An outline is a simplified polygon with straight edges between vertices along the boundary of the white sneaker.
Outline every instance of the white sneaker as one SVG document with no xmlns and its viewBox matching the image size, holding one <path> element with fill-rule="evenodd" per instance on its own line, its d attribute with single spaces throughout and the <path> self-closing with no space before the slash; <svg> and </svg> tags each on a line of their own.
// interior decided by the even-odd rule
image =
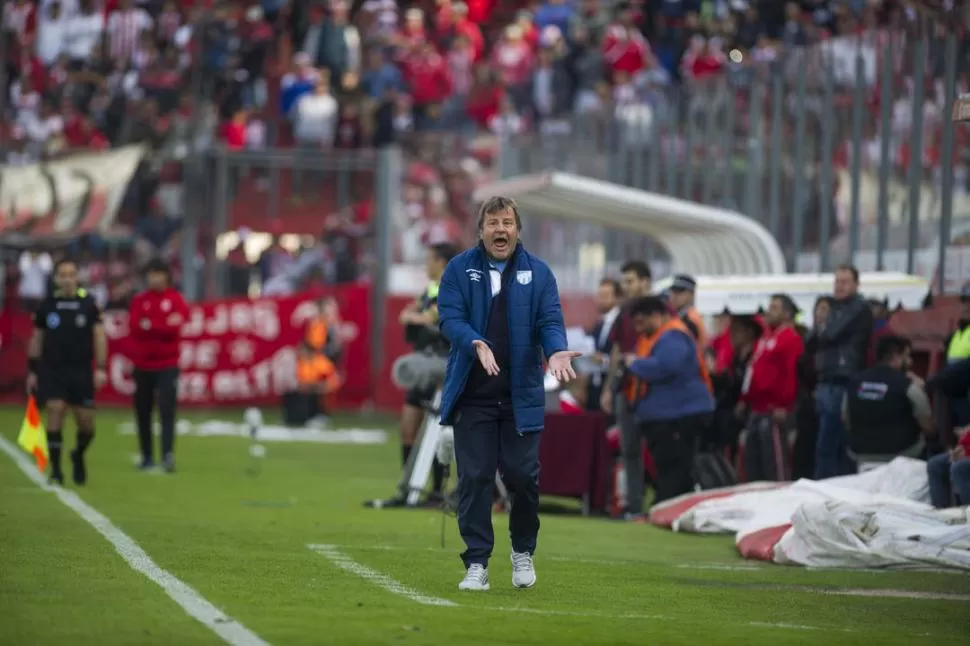
<svg viewBox="0 0 970 646">
<path fill-rule="evenodd" d="M 511 557 L 513 571 L 512 572 L 512 578 L 513 586 L 517 588 L 529 588 L 535 585 L 536 581 L 536 574 L 532 555 L 528 553 L 519 553 L 513 551 Z"/>
<path fill-rule="evenodd" d="M 488 591 L 490 588 L 487 568 L 478 563 L 469 565 L 464 578 L 459 584 L 459 590 L 472 591 Z"/>
</svg>

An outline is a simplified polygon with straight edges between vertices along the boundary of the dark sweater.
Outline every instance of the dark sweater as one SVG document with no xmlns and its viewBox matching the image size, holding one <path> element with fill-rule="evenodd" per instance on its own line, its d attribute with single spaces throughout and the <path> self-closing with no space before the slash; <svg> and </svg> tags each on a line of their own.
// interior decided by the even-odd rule
<svg viewBox="0 0 970 646">
<path fill-rule="evenodd" d="M 501 402 L 511 402 L 511 383 L 509 370 L 510 360 L 510 347 L 507 306 L 511 262 L 508 262 L 502 275 L 502 290 L 492 298 L 485 337 L 490 346 L 500 371 L 497 376 L 489 376 L 476 358 L 461 400 L 473 405 L 494 405 Z"/>
</svg>

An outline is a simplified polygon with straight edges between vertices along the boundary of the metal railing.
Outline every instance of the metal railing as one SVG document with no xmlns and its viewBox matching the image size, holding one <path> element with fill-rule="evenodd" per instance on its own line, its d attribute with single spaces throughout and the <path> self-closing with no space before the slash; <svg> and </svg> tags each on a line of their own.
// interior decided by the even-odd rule
<svg viewBox="0 0 970 646">
<path fill-rule="evenodd" d="M 676 86 L 642 86 L 640 103 L 617 106 L 606 116 L 575 117 L 565 133 L 518 135 L 504 140 L 500 163 L 502 177 L 554 170 L 577 173 L 697 202 L 733 208 L 766 225 L 786 251 L 791 271 L 819 271 L 848 260 L 863 269 L 896 269 L 932 276 L 948 290 L 970 277 L 970 256 L 954 238 L 970 227 L 970 197 L 967 192 L 967 156 L 950 117 L 959 79 L 970 70 L 960 68 L 970 41 L 938 24 L 920 23 L 907 30 L 867 32 L 784 53 L 771 63 L 732 64 L 724 75 Z"/>
</svg>

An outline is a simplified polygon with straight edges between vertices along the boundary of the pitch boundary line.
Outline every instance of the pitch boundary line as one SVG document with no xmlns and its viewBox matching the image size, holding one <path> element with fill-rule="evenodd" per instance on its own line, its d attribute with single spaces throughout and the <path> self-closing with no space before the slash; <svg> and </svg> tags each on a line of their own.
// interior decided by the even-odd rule
<svg viewBox="0 0 970 646">
<path fill-rule="evenodd" d="M 140 546 L 105 516 L 80 498 L 75 492 L 47 484 L 43 475 L 39 473 L 35 465 L 13 444 L 5 437 L 0 434 L 0 448 L 30 480 L 42 490 L 52 492 L 61 503 L 73 511 L 110 543 L 129 566 L 146 577 L 158 586 L 190 616 L 218 635 L 225 642 L 233 646 L 270 646 L 263 639 L 221 611 L 190 586 L 156 564 Z"/>
</svg>

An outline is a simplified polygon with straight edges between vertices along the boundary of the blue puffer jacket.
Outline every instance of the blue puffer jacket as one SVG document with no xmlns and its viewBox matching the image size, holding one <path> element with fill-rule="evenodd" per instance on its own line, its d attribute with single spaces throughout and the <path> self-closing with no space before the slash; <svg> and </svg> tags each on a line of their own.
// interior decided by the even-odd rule
<svg viewBox="0 0 970 646">
<path fill-rule="evenodd" d="M 556 280 L 548 266 L 530 253 L 519 243 L 509 261 L 514 278 L 506 289 L 509 337 L 511 394 L 516 425 L 518 432 L 541 431 L 544 425 L 543 352 L 546 357 L 567 349 L 565 330 Z M 441 412 L 442 425 L 453 425 L 456 404 L 462 394 L 477 356 L 473 341 L 485 339 L 491 304 L 489 265 L 483 245 L 479 245 L 454 257 L 447 266 L 440 283 L 438 298 L 440 332 L 452 343 L 442 397 Z"/>
</svg>

